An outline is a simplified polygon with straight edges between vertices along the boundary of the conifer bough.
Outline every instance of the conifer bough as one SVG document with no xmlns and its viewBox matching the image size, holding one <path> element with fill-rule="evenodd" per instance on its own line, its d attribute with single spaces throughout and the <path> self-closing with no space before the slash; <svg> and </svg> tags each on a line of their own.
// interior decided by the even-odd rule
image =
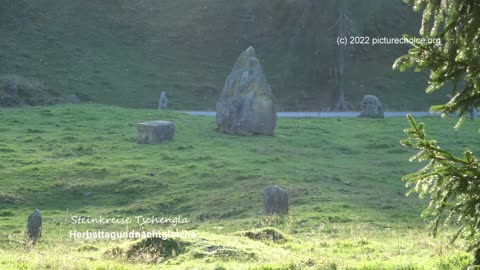
<svg viewBox="0 0 480 270">
<path fill-rule="evenodd" d="M 417 71 L 430 70 L 429 85 L 426 90 L 427 94 L 436 91 L 443 87 L 451 87 L 452 93 L 447 103 L 430 107 L 432 112 L 440 112 L 445 116 L 452 113 L 459 113 L 460 119 L 455 127 L 459 127 L 469 113 L 477 109 L 480 99 L 480 0 L 406 0 L 415 10 L 423 12 L 420 36 L 425 39 L 436 38 L 441 40 L 440 44 L 414 43 L 407 54 L 397 59 L 393 68 L 403 71 L 407 68 L 413 68 Z M 436 140 L 427 137 L 423 123 L 417 123 L 410 114 L 407 118 L 411 126 L 405 130 L 409 138 L 401 141 L 403 146 L 419 150 L 410 160 L 428 161 L 427 165 L 417 172 L 404 176 L 403 179 L 411 188 L 409 192 L 415 191 L 422 197 L 430 197 L 429 207 L 424 211 L 424 215 L 432 218 L 432 234 L 436 235 L 440 224 L 453 222 L 459 225 L 458 230 L 452 235 L 451 242 L 455 241 L 458 237 L 462 237 L 468 241 L 470 250 L 473 251 L 474 258 L 472 265 L 480 265 L 480 165 L 477 159 L 469 149 L 465 149 L 462 156 L 456 156 L 440 148 Z"/>
</svg>

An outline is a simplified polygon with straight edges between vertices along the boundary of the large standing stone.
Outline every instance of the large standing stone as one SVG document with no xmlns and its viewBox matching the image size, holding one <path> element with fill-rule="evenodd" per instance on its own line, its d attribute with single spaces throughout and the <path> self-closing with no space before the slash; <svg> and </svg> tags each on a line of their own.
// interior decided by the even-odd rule
<svg viewBox="0 0 480 270">
<path fill-rule="evenodd" d="M 216 117 L 217 127 L 222 131 L 230 134 L 243 135 L 260 134 L 273 135 L 276 123 L 276 102 L 270 86 L 261 66 L 259 59 L 256 57 L 254 48 L 250 46 L 240 55 L 226 81 L 220 97 L 216 105 Z"/>
<path fill-rule="evenodd" d="M 376 96 L 372 95 L 365 95 L 361 103 L 361 112 L 359 116 L 359 117 L 374 118 L 384 118 L 384 112 L 383 107 L 379 100 Z"/>
<path fill-rule="evenodd" d="M 149 121 L 151 122 L 138 123 L 137 128 L 139 137 L 138 138 L 138 142 L 141 144 L 156 144 L 161 143 L 166 140 L 172 140 L 174 136 L 176 129 L 175 125 L 173 123 L 166 121 Z"/>
<path fill-rule="evenodd" d="M 159 104 L 158 109 L 167 109 L 168 103 L 168 101 L 166 93 L 163 91 L 162 90 L 159 100 Z"/>
<path fill-rule="evenodd" d="M 284 189 L 277 186 L 270 186 L 263 189 L 264 210 L 264 214 L 267 215 L 286 213 L 288 213 L 288 192 Z"/>
<path fill-rule="evenodd" d="M 34 209 L 34 211 L 30 214 L 28 218 L 27 225 L 25 233 L 25 240 L 32 245 L 34 245 L 38 239 L 39 238 L 41 237 L 42 229 L 42 218 L 39 210 L 38 209 Z"/>
</svg>

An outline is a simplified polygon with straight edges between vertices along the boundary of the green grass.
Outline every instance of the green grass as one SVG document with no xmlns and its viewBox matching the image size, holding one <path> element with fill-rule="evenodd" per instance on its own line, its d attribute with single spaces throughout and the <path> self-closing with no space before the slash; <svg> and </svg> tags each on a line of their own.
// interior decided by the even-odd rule
<svg viewBox="0 0 480 270">
<path fill-rule="evenodd" d="M 167 111 L 125 109 L 98 105 L 64 105 L 0 110 L 0 269 L 155 269 L 159 266 L 174 269 L 461 269 L 468 265 L 470 255 L 461 251 L 461 246 L 444 246 L 446 239 L 429 237 L 420 213 L 427 203 L 412 196 L 405 197 L 405 188 L 399 177 L 420 168 L 421 164 L 408 163 L 409 153 L 398 144 L 408 123 L 402 118 L 376 119 L 280 119 L 274 136 L 240 137 L 217 133 L 214 118 L 190 116 Z M 182 231 L 196 231 L 197 238 L 177 240 L 183 247 L 170 258 L 155 264 L 144 258 L 125 256 L 135 243 L 123 240 L 90 240 L 69 238 L 69 231 L 102 230 L 108 231 L 170 229 L 159 225 L 131 225 L 72 224 L 71 216 L 107 217 L 133 217 L 138 216 L 180 216 L 189 218 L 189 223 L 176 226 Z M 477 126 L 467 121 L 459 131 L 452 128 L 455 119 L 424 118 L 427 130 L 444 148 L 461 152 L 466 145 L 476 146 Z M 178 129 L 174 140 L 160 145 L 141 145 L 136 142 L 136 123 L 159 119 L 173 121 Z M 290 210 L 288 216 L 262 217 L 262 188 L 276 184 L 289 190 Z M 24 250 L 22 246 L 23 232 L 27 217 L 33 208 L 39 208 L 44 218 L 43 236 L 33 250 Z M 286 241 L 269 241 L 267 237 L 245 237 L 264 234 L 259 228 L 277 228 Z"/>
</svg>

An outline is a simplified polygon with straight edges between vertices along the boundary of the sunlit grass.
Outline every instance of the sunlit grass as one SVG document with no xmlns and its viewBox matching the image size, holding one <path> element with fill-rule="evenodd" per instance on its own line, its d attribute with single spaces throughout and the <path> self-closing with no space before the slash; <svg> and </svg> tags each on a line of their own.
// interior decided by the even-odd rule
<svg viewBox="0 0 480 270">
<path fill-rule="evenodd" d="M 407 126 L 405 119 L 280 119 L 274 136 L 238 137 L 217 133 L 213 118 L 189 116 L 167 111 L 125 109 L 97 105 L 59 106 L 0 110 L 0 269 L 155 269 L 160 266 L 173 269 L 459 269 L 468 265 L 470 254 L 461 252 L 462 246 L 445 246 L 446 238 L 431 239 L 419 214 L 426 204 L 413 196 L 405 197 L 405 188 L 399 177 L 420 167 L 407 161 L 410 154 L 399 145 L 403 128 Z M 166 230 L 174 227 L 154 225 L 71 224 L 73 215 L 90 217 L 181 216 L 189 218 L 188 224 L 176 226 L 180 230 L 196 231 L 199 236 L 189 242 L 183 253 L 156 264 L 135 262 L 125 257 L 111 258 L 104 254 L 116 247 L 128 248 L 132 242 L 121 240 L 90 240 L 69 238 L 69 231 L 102 230 L 110 231 L 137 230 Z M 461 151 L 464 145 L 475 145 L 477 128 L 469 121 L 457 132 L 451 128 L 455 119 L 424 118 L 428 129 L 444 148 Z M 136 123 L 159 119 L 173 121 L 177 127 L 176 139 L 161 145 L 139 145 L 136 141 Z M 288 189 L 290 198 L 290 215 L 279 217 L 263 217 L 261 190 L 272 183 Z M 43 235 L 37 246 L 27 251 L 22 247 L 23 231 L 27 217 L 33 208 L 39 208 L 44 218 Z M 280 242 L 259 241 L 242 237 L 238 232 L 274 226 L 285 234 L 290 241 Z"/>
</svg>

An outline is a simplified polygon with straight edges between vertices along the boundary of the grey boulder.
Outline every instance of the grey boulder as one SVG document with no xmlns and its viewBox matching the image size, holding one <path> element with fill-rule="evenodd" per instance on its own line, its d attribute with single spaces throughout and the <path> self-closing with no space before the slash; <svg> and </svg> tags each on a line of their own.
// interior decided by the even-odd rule
<svg viewBox="0 0 480 270">
<path fill-rule="evenodd" d="M 384 113 L 383 106 L 380 101 L 376 96 L 372 95 L 365 95 L 361 103 L 361 112 L 359 116 L 359 117 L 372 118 L 384 118 Z"/>
<path fill-rule="evenodd" d="M 231 134 L 240 135 L 251 135 L 256 134 L 273 135 L 276 124 L 276 101 L 274 97 L 269 83 L 264 73 L 259 60 L 256 56 L 254 48 L 250 46 L 240 55 L 233 67 L 231 72 L 226 79 L 221 95 L 216 105 L 216 119 L 217 127 L 220 131 Z"/>
<path fill-rule="evenodd" d="M 138 143 L 143 144 L 157 144 L 161 143 L 166 140 L 172 140 L 175 134 L 176 128 L 174 124 L 170 122 L 166 121 L 150 121 L 148 122 L 140 123 L 137 125 L 138 135 Z"/>
</svg>

